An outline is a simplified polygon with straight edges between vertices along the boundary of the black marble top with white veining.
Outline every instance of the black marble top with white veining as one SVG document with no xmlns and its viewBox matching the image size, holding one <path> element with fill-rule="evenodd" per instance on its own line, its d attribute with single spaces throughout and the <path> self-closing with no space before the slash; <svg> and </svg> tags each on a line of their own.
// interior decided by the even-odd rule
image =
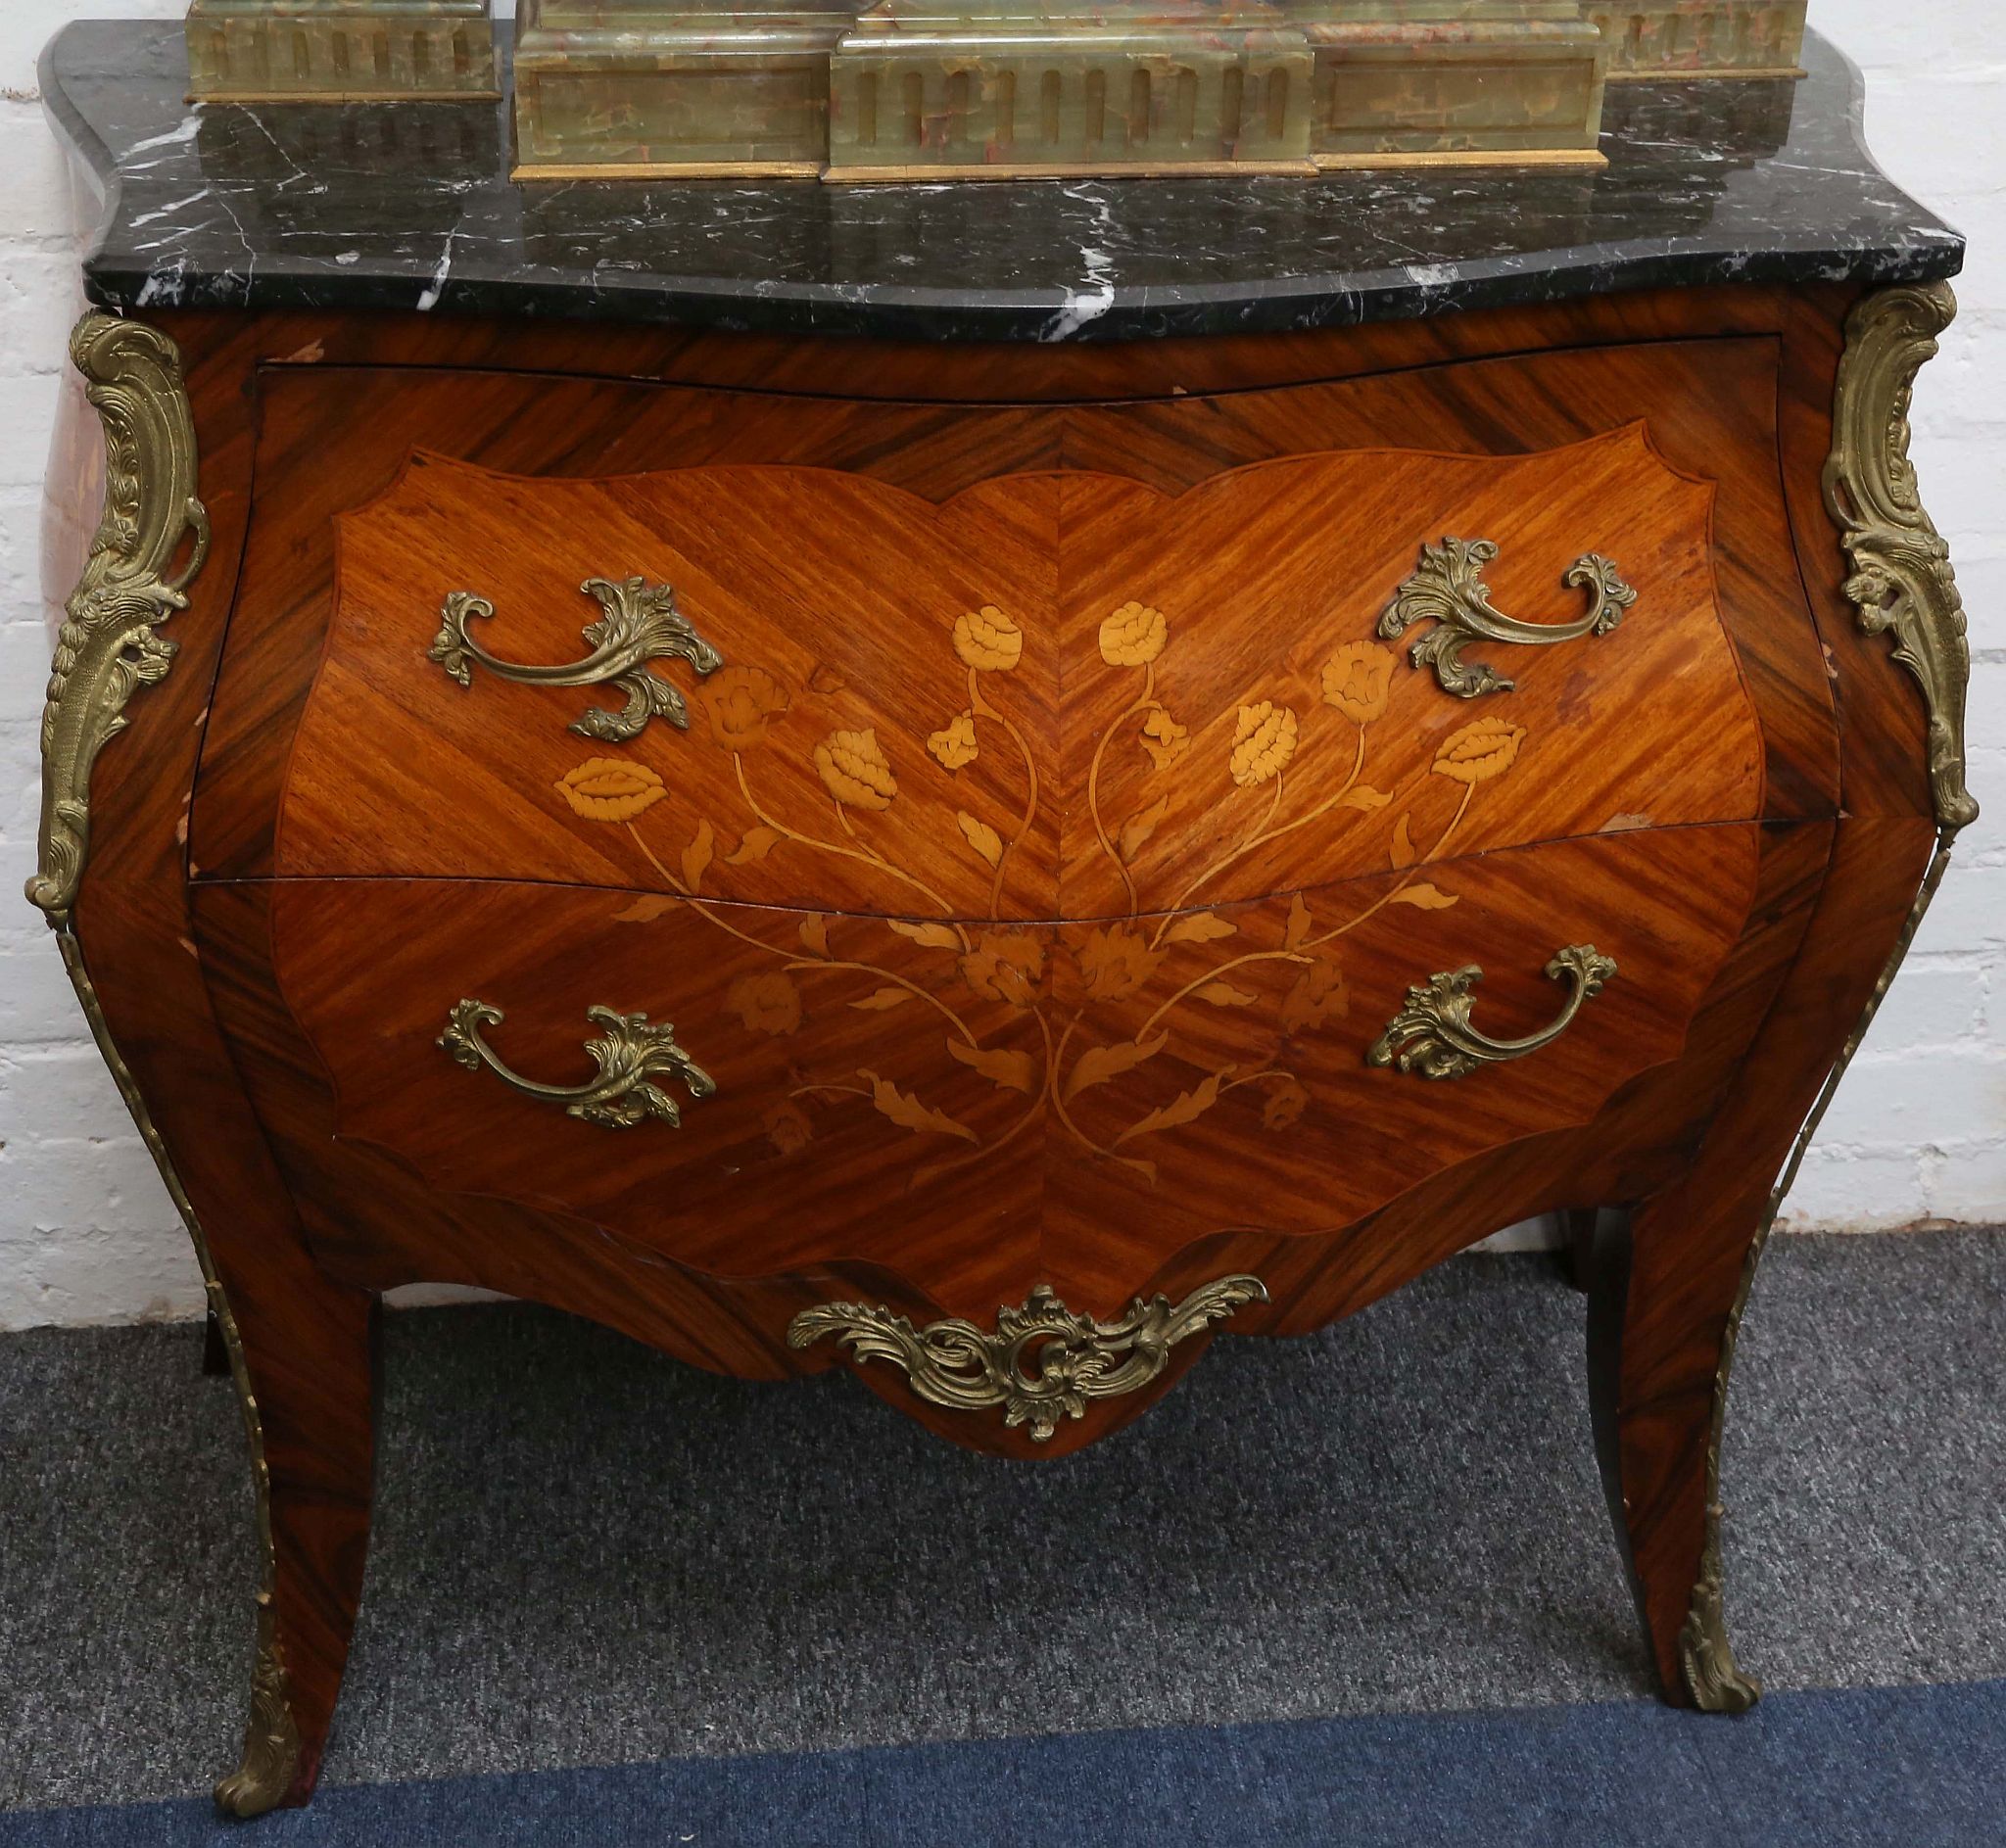
<svg viewBox="0 0 2006 1848">
<path fill-rule="evenodd" d="M 505 104 L 188 106 L 181 29 L 166 24 L 83 21 L 64 28 L 43 56 L 43 94 L 57 125 L 104 198 L 83 263 L 88 295 L 108 308 L 392 308 L 948 339 L 1116 339 L 1331 326 L 1646 287 L 1755 282 L 1935 280 L 1960 270 L 1963 240 L 1882 176 L 1861 143 L 1859 73 L 1816 36 L 1806 45 L 1807 81 L 1611 84 L 1604 120 L 1608 169 L 1450 168 L 1275 177 L 835 187 L 809 181 L 511 182 Z"/>
</svg>

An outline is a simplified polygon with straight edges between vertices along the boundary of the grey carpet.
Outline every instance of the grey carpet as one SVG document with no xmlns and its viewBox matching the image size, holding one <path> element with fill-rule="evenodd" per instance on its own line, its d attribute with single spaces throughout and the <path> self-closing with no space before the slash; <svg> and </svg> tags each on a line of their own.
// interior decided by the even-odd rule
<svg viewBox="0 0 2006 1848">
<path fill-rule="evenodd" d="M 894 1415 L 841 1374 L 797 1386 L 745 1386 L 679 1367 L 601 1330 L 522 1305 L 406 1312 L 389 1318 L 377 1520 L 364 1609 L 325 1777 L 343 1782 L 727 1752 L 1171 1724 L 1648 1697 L 1649 1682 L 1595 1482 L 1582 1383 L 1581 1303 L 1543 1257 L 1462 1258 L 1352 1321 L 1303 1343 L 1222 1342 L 1150 1418 L 1074 1460 L 1024 1468 L 968 1457 Z M 1744 1659 L 1778 1688 L 2006 1676 L 2006 1235 L 1965 1232 L 1882 1240 L 1780 1239 L 1764 1271 L 1743 1344 L 1728 1453 L 1731 1621 Z M 199 1377 L 196 1327 L 26 1333 L 0 1339 L 0 1807 L 121 1800 L 197 1791 L 231 1759 L 243 1712 L 253 1562 L 241 1433 L 228 1384 Z"/>
</svg>

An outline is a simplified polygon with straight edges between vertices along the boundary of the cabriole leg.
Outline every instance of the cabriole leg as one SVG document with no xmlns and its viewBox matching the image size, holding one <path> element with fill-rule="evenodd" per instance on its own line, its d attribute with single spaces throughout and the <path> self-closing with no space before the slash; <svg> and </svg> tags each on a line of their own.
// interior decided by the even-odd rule
<svg viewBox="0 0 2006 1848">
<path fill-rule="evenodd" d="M 1739 1667 L 1726 1630 L 1720 1451 L 1736 1342 L 1760 1255 L 1805 1147 L 1900 963 L 1948 861 L 1940 847 L 1917 894 L 1914 870 L 1927 837 L 1914 822 L 1853 822 L 1839 829 L 1823 895 L 1799 957 L 1685 1175 L 1638 1207 L 1626 1233 L 1621 1214 L 1598 1219 L 1589 1321 L 1592 1392 L 1604 1478 L 1654 1660 L 1668 1700 L 1713 1712 L 1743 1713 L 1757 1699 L 1760 1684 Z M 1877 982 L 1857 973 L 1861 940 L 1891 942 L 1893 951 Z"/>
</svg>

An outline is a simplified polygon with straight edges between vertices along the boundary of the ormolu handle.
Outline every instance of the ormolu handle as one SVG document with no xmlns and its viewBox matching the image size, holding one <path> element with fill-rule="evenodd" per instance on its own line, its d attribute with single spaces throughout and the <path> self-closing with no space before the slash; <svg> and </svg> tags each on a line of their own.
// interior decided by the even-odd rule
<svg viewBox="0 0 2006 1848">
<path fill-rule="evenodd" d="M 472 663 L 517 684 L 556 687 L 613 686 L 626 694 L 628 705 L 618 713 L 592 707 L 568 729 L 576 734 L 608 742 L 626 742 L 639 735 L 650 718 L 658 717 L 681 729 L 689 727 L 688 709 L 681 691 L 647 668 L 649 660 L 672 657 L 686 660 L 702 676 L 722 666 L 722 655 L 680 614 L 671 586 L 650 586 L 642 577 L 618 583 L 595 578 L 580 587 L 599 604 L 602 615 L 582 632 L 594 650 L 575 664 L 539 666 L 510 662 L 489 653 L 470 638 L 468 622 L 494 618 L 492 602 L 465 590 L 449 593 L 442 608 L 442 626 L 427 655 L 463 687 L 470 685 Z"/>
<path fill-rule="evenodd" d="M 680 1077 L 693 1099 L 713 1095 L 715 1081 L 676 1043 L 674 1023 L 650 1024 L 645 1012 L 625 1016 L 607 1007 L 590 1007 L 587 1019 L 606 1030 L 600 1037 L 587 1040 L 585 1048 L 599 1071 L 596 1080 L 579 1087 L 550 1086 L 526 1079 L 507 1068 L 481 1037 L 481 1028 L 502 1022 L 502 1011 L 479 1000 L 463 999 L 454 1006 L 438 1045 L 465 1068 L 476 1071 L 485 1066 L 521 1095 L 565 1106 L 566 1114 L 602 1128 L 624 1129 L 651 1117 L 680 1128 L 680 1108 L 668 1093 L 649 1080 L 658 1076 Z"/>
<path fill-rule="evenodd" d="M 1476 638 L 1504 643 L 1538 645 L 1568 641 L 1611 631 L 1638 598 L 1611 560 L 1594 552 L 1578 558 L 1565 575 L 1566 586 L 1588 590 L 1593 599 L 1591 610 L 1576 622 L 1549 625 L 1522 622 L 1494 610 L 1481 572 L 1500 552 L 1495 543 L 1445 538 L 1440 546 L 1423 545 L 1419 568 L 1401 588 L 1377 627 L 1382 638 L 1397 638 L 1417 622 L 1432 621 L 1438 626 L 1411 645 L 1410 659 L 1414 667 L 1433 666 L 1443 690 L 1466 698 L 1512 689 L 1515 685 L 1482 662 L 1463 662 L 1460 650 Z"/>
<path fill-rule="evenodd" d="M 1599 954 L 1593 945 L 1576 945 L 1560 950 L 1543 971 L 1550 980 L 1570 980 L 1573 989 L 1557 1019 L 1542 1032 L 1515 1041 L 1490 1039 L 1471 1025 L 1472 988 L 1484 973 L 1477 965 L 1431 975 L 1425 985 L 1409 987 L 1406 1004 L 1367 1053 L 1367 1064 L 1383 1067 L 1397 1064 L 1400 1070 L 1435 1080 L 1467 1076 L 1482 1066 L 1521 1059 L 1554 1042 L 1571 1024 L 1583 1004 L 1618 973 L 1615 960 Z"/>
</svg>

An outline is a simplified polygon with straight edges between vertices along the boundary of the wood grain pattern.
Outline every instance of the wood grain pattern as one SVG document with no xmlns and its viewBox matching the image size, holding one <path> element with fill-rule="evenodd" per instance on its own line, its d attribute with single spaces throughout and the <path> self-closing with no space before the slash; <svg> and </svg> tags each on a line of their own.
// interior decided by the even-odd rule
<svg viewBox="0 0 2006 1848">
<path fill-rule="evenodd" d="M 369 1517 L 371 1297 L 417 1278 L 479 1283 L 587 1314 L 702 1366 L 764 1379 L 843 1363 L 783 1339 L 799 1308 L 845 1298 L 987 1323 L 1039 1281 L 1097 1314 L 1245 1271 L 1270 1290 L 1234 1332 L 1298 1334 L 1353 1311 L 1504 1222 L 1544 1209 L 1639 1207 L 1622 1357 L 1622 1465 L 1648 1631 L 1671 1677 L 1703 1532 L 1705 1421 L 1732 1288 L 1777 1161 L 1896 934 L 1931 836 L 1914 689 L 1856 631 L 1816 490 L 1844 292 L 1744 289 L 1632 296 L 1344 332 L 1031 353 L 374 316 L 162 316 L 186 353 L 216 548 L 174 631 L 184 651 L 97 769 L 94 855 L 76 920 L 112 1025 L 197 1205 L 243 1332 L 271 1472 L 276 1622 L 310 1791 L 345 1662 Z M 888 901 L 885 868 L 777 841 L 747 857 L 738 771 L 706 728 L 605 755 L 653 770 L 665 792 L 619 824 L 580 815 L 554 787 L 597 748 L 563 734 L 581 700 L 478 680 L 464 695 L 422 658 L 447 588 L 494 593 L 499 652 L 556 661 L 577 653 L 587 573 L 695 570 L 693 602 L 789 694 L 745 779 L 769 815 L 924 878 L 943 903 Z M 1612 553 L 1645 596 L 1611 635 L 1511 659 L 1521 690 L 1465 706 L 1401 661 L 1358 776 L 1386 805 L 1344 808 L 1346 712 L 1323 702 L 1323 667 L 1367 633 L 1417 545 L 1467 520 L 1499 525 L 1498 605 L 1551 621 L 1573 555 Z M 673 1131 L 596 1131 L 450 1063 L 432 1042 L 464 993 L 507 1009 L 495 1037 L 517 1068 L 555 1082 L 578 1077 L 587 1004 L 671 1016 L 724 1083 Z M 1546 956 L 1593 939 L 1622 971 L 1552 1048 L 1450 1086 L 1366 1067 L 1361 1055 L 1412 981 L 1480 961 L 1479 1025 L 1511 1036 L 1553 1018 Z M 999 1455 L 1062 1455 L 1138 1416 L 1200 1357 L 1201 1336 L 1144 1393 L 1092 1406 L 1050 1443 L 918 1402 L 892 1368 L 860 1367 L 866 1386 L 953 1440 Z M 872 730 L 906 805 L 835 814 L 814 745 Z M 1518 734 L 1505 774 L 1459 790 L 1434 765 L 1455 733 L 1493 715 Z M 1024 638 L 1015 664 L 970 671 L 953 627 L 990 605 Z M 1234 752 L 1274 756 L 1282 708 L 1298 731 L 1277 778 L 1234 782 Z M 1164 1044 L 1067 1096 L 1084 1053 Z M 1013 843 L 1000 879 L 959 813 Z M 1105 846 L 1171 793 L 1129 858 Z M 1406 882 L 1454 904 L 1379 903 Z"/>
<path fill-rule="evenodd" d="M 1691 1702 L 1679 1666 L 1678 1643 L 1699 1569 L 1706 1506 L 1705 1456 L 1728 1320 L 1778 1174 L 1829 1070 L 1860 1017 L 1880 972 L 1859 950 L 1872 943 L 1885 957 L 1899 935 L 1934 841 L 1928 820 L 1856 820 L 1837 832 L 1833 861 L 1802 950 L 1688 1171 L 1640 1203 L 1622 1336 L 1618 1406 L 1621 1482 L 1640 1599 L 1664 1688 L 1674 1701 Z"/>
<path fill-rule="evenodd" d="M 1740 931 L 1753 885 L 1756 840 L 1749 828 L 1698 828 L 1498 853 L 1266 902 L 1186 914 L 1158 951 L 1136 929 L 944 927 L 934 942 L 883 922 L 493 882 L 433 895 L 397 881 L 282 881 L 272 917 L 275 982 L 338 1090 L 337 1133 L 384 1146 L 443 1190 L 571 1211 L 709 1274 L 754 1278 L 855 1257 L 896 1271 L 944 1311 L 978 1318 L 1050 1281 L 1073 1307 L 1107 1315 L 1126 1304 L 1182 1245 L 1257 1214 L 1265 1228 L 1307 1236 L 1361 1218 L 1429 1173 L 1528 1134 L 1586 1122 L 1624 1080 L 1680 1053 L 1686 1022 Z M 463 994 L 504 1009 L 491 1041 L 511 1068 L 549 1083 L 581 1077 L 592 1005 L 667 1020 L 719 1090 L 684 1103 L 681 1124 L 607 1131 L 457 1066 L 433 1044 Z M 1413 985 L 1439 970 L 1484 966 L 1479 1020 L 1501 1037 L 1538 1030 L 1557 1014 L 1565 991 L 1540 973 L 1558 947 L 1593 942 L 1622 971 L 1552 1048 L 1448 1087 L 1367 1066 L 1364 1054 Z"/>
<path fill-rule="evenodd" d="M 196 954 L 183 859 L 187 812 L 249 510 L 254 407 L 232 366 L 199 350 L 184 355 L 214 538 L 209 564 L 189 589 L 188 607 L 173 618 L 174 671 L 131 706 L 129 733 L 100 759 L 92 778 L 93 842 L 75 922 L 112 1039 L 131 1070 L 201 1222 L 213 1261 L 233 1307 L 260 1420 L 274 1562 L 273 1608 L 277 1643 L 302 1749 L 288 1800 L 302 1802 L 311 1793 L 340 1683 L 360 1588 L 372 1492 L 374 1359 L 370 1341 L 371 1294 L 329 1277 L 309 1256 L 291 1195 L 273 1160 L 216 1024 Z M 251 1586 L 245 1586 L 245 1641 L 251 1640 Z"/>
<path fill-rule="evenodd" d="M 1830 815 L 1837 808 L 1838 767 L 1829 684 L 1791 557 L 1775 451 L 1776 353 L 1759 342 L 1556 355 L 1317 388 L 1094 409 L 980 409 L 953 422 L 918 409 L 476 378 L 348 377 L 337 392 L 320 372 L 282 373 L 267 394 L 260 511 L 194 816 L 194 864 L 208 877 L 269 875 L 281 778 L 323 646 L 342 652 L 328 626 L 334 598 L 333 514 L 385 494 L 416 446 L 523 475 L 619 474 L 667 460 L 679 468 L 754 462 L 836 467 L 912 490 L 938 503 L 996 476 L 1053 467 L 1120 473 L 1170 494 L 1267 456 L 1384 446 L 1391 430 L 1429 451 L 1513 454 L 1560 448 L 1647 423 L 1654 452 L 1678 474 L 1717 482 L 1712 559 L 1720 616 L 1762 731 L 1765 815 Z M 578 581 L 605 567 L 588 547 L 550 590 L 540 575 L 499 604 L 525 639 L 520 658 L 569 659 L 578 652 Z M 1558 574 L 1589 542 L 1557 534 L 1545 545 L 1509 546 L 1495 575 L 1502 606 L 1546 613 L 1559 594 Z M 1414 567 L 1415 531 L 1403 522 L 1398 543 L 1373 537 L 1391 582 L 1357 593 L 1363 616 Z M 1556 698 L 1577 652 L 1512 651 Z M 475 701 L 519 697 L 524 689 L 491 684 Z M 537 521 L 539 541 L 563 546 L 565 534 Z M 1620 629 L 1594 645 L 1638 647 Z M 560 729 L 580 708 L 550 710 Z M 409 655 L 413 674 L 437 673 Z"/>
<path fill-rule="evenodd" d="M 1461 852 L 1626 827 L 1750 819 L 1761 809 L 1760 739 L 1717 613 L 1708 557 L 1711 489 L 1670 474 L 1636 425 L 1590 444 L 1507 462 L 1365 451 L 1242 467 L 1172 498 L 1106 476 L 1005 476 L 936 505 L 852 476 L 787 468 L 697 469 L 600 483 L 515 481 L 419 457 L 388 497 L 339 521 L 341 577 L 328 649 L 295 740 L 280 816 L 279 877 L 516 877 L 682 889 L 676 861 L 701 860 L 706 891 L 742 902 L 962 918 L 1105 916 L 1243 899 L 1386 864 L 1386 834 L 1450 740 L 1479 722 L 1522 745 L 1510 801 L 1478 804 L 1454 844 Z M 591 694 L 510 683 L 476 665 L 464 689 L 423 652 L 448 594 L 470 586 L 495 604 L 483 643 L 536 664 L 575 660 L 594 603 L 571 588 L 593 576 L 672 585 L 680 612 L 728 663 L 701 682 L 679 662 L 645 671 L 685 690 L 690 731 L 657 720 L 619 744 L 583 743 L 571 730 Z M 1442 535 L 1492 536 L 1503 551 L 1487 575 L 1502 607 L 1570 621 L 1591 601 L 1560 578 L 1585 551 L 1618 552 L 1640 601 L 1616 630 L 1552 646 L 1475 645 L 1517 684 L 1479 702 L 1453 698 L 1374 628 L 1420 554 Z M 620 800 L 582 795 L 586 764 Z M 1628 722 L 1648 701 L 1660 726 Z"/>
</svg>

